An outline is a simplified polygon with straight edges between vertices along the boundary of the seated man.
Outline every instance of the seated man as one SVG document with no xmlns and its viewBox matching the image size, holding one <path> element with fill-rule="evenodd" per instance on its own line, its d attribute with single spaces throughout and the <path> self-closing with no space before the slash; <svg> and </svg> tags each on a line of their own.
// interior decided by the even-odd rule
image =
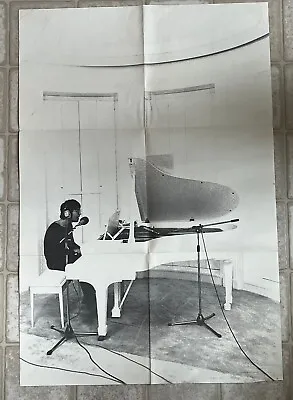
<svg viewBox="0 0 293 400">
<path fill-rule="evenodd" d="M 82 256 L 80 246 L 75 243 L 72 231 L 73 227 L 71 222 L 78 222 L 81 214 L 81 206 L 79 202 L 73 199 L 65 201 L 60 207 L 60 219 L 52 223 L 48 228 L 45 234 L 44 241 L 44 254 L 48 268 L 54 270 L 65 271 L 65 265 L 73 263 Z M 95 305 L 95 289 L 89 284 L 84 282 L 80 282 L 83 293 L 84 299 L 83 299 L 87 306 L 92 307 Z"/>
</svg>

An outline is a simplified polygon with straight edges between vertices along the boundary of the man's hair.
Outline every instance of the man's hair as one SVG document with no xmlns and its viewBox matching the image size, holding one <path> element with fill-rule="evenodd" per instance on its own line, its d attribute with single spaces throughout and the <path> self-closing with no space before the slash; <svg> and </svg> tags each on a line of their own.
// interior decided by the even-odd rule
<svg viewBox="0 0 293 400">
<path fill-rule="evenodd" d="M 80 210 L 81 206 L 81 205 L 77 200 L 73 199 L 68 199 L 70 200 L 66 200 L 65 202 L 61 204 L 60 209 L 60 217 L 61 219 L 65 219 L 65 218 L 64 214 L 65 210 L 69 210 L 71 213 L 75 210 Z"/>
</svg>

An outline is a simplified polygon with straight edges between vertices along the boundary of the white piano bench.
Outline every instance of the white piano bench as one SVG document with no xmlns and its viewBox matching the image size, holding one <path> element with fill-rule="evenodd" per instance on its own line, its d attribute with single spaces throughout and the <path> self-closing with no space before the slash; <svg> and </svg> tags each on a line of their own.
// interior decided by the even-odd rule
<svg viewBox="0 0 293 400">
<path fill-rule="evenodd" d="M 34 327 L 34 294 L 58 294 L 59 300 L 60 317 L 61 321 L 61 327 L 64 328 L 64 315 L 63 292 L 63 286 L 66 282 L 66 278 L 65 273 L 61 271 L 51 270 L 47 269 L 32 282 L 29 288 L 30 294 L 31 319 L 31 327 Z"/>
</svg>

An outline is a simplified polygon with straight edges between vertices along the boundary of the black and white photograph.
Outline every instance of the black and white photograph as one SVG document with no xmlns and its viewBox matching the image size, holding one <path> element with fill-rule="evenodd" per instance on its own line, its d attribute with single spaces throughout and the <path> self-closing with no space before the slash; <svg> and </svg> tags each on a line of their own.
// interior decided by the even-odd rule
<svg viewBox="0 0 293 400">
<path fill-rule="evenodd" d="M 207 383 L 243 383 L 283 379 L 281 321 L 271 90 L 270 39 L 267 3 L 241 4 L 213 5 L 160 5 L 66 9 L 21 10 L 19 16 L 19 123 L 20 207 L 20 382 L 21 386 Z"/>
</svg>

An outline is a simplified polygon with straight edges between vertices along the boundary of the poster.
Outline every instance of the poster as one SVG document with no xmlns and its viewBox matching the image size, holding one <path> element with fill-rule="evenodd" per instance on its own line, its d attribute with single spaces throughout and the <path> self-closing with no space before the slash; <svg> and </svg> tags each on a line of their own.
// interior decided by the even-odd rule
<svg viewBox="0 0 293 400">
<path fill-rule="evenodd" d="M 206 383 L 236 383 L 282 379 L 282 363 L 279 278 L 275 196 L 268 14 L 267 3 L 251 4 L 109 7 L 84 9 L 20 10 L 19 98 L 20 150 L 20 375 L 22 386 Z"/>
</svg>

